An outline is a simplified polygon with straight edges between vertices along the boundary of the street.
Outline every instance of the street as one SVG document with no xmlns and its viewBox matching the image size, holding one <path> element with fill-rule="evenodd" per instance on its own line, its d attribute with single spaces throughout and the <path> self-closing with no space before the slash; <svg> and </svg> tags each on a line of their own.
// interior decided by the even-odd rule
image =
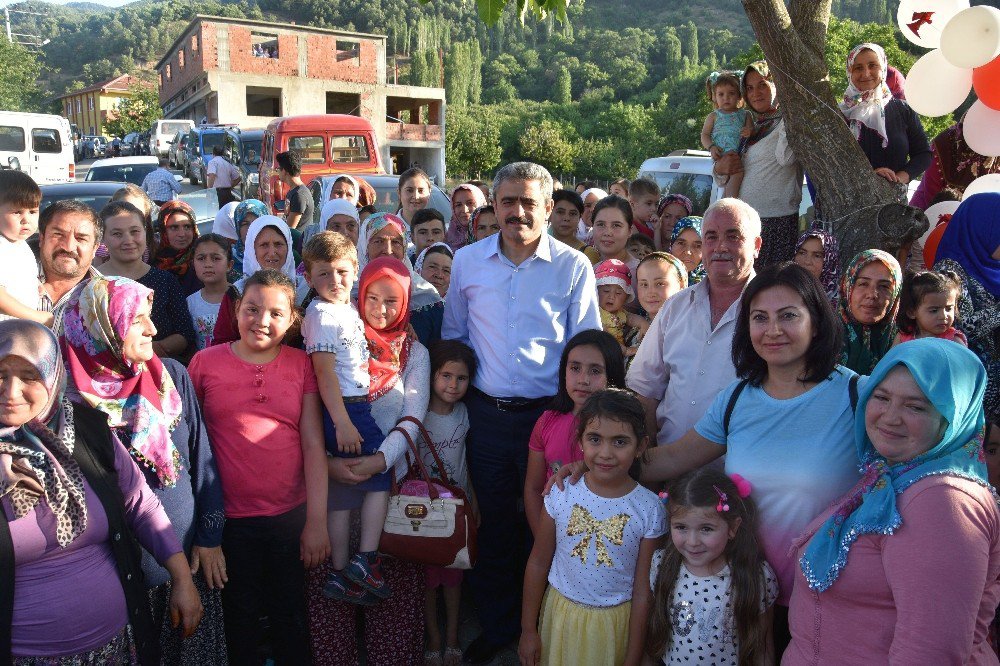
<svg viewBox="0 0 1000 666">
<path fill-rule="evenodd" d="M 90 167 L 96 160 L 94 159 L 86 159 L 76 162 L 76 182 L 83 182 L 85 179 Z M 204 188 L 195 185 L 191 185 L 188 179 L 181 180 L 182 189 L 180 194 L 186 194 L 198 191 Z M 178 175 L 182 175 L 180 171 L 171 168 L 171 172 Z"/>
</svg>

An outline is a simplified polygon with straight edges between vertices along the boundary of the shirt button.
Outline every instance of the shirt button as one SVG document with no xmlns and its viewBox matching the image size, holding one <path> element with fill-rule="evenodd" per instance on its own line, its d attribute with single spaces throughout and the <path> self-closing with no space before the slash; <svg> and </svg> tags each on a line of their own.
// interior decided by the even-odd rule
<svg viewBox="0 0 1000 666">
<path fill-rule="evenodd" d="M 705 375 L 705 371 L 704 370 L 700 370 L 702 371 L 699 371 L 699 375 Z"/>
<path fill-rule="evenodd" d="M 121 540 L 121 533 L 115 533 L 113 538 L 116 542 Z"/>
<path fill-rule="evenodd" d="M 132 575 L 131 573 L 130 573 L 126 575 L 126 579 L 127 581 L 131 581 L 133 576 Z"/>
<path fill-rule="evenodd" d="M 694 406 L 696 403 L 696 401 L 691 401 L 691 405 Z"/>
<path fill-rule="evenodd" d="M 510 328 L 514 328 L 515 326 L 515 324 L 514 323 L 510 323 L 509 326 Z"/>
<path fill-rule="evenodd" d="M 711 345 L 712 343 L 712 341 L 710 340 L 706 342 L 708 343 L 706 344 Z"/>
</svg>

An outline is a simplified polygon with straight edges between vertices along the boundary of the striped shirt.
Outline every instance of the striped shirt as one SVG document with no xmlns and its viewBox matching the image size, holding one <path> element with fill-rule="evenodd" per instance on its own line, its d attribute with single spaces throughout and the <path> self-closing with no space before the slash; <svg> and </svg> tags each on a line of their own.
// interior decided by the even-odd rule
<svg viewBox="0 0 1000 666">
<path fill-rule="evenodd" d="M 176 180 L 173 174 L 166 168 L 160 167 L 147 175 L 142 182 L 141 189 L 149 196 L 151 200 L 165 202 L 173 199 L 175 195 L 181 194 L 181 186 Z"/>
</svg>

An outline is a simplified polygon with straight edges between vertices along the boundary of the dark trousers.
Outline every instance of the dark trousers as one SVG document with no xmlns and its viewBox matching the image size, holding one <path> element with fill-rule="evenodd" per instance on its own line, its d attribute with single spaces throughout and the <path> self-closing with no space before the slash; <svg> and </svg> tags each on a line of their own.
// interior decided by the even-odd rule
<svg viewBox="0 0 1000 666">
<path fill-rule="evenodd" d="M 530 433 L 546 405 L 521 412 L 500 411 L 494 402 L 471 391 L 466 401 L 470 422 L 470 430 L 467 439 L 467 462 L 481 513 L 481 525 L 478 532 L 478 559 L 468 578 L 474 597 L 484 635 L 492 645 L 502 646 L 517 638 L 520 632 L 521 602 L 524 570 L 531 542 L 523 507 L 523 495 Z"/>
<path fill-rule="evenodd" d="M 236 200 L 232 192 L 232 187 L 216 187 L 218 202 L 220 208 L 225 205 Z"/>
<path fill-rule="evenodd" d="M 261 663 L 258 650 L 261 637 L 261 618 L 268 617 L 275 664 L 310 664 L 310 641 L 306 611 L 304 570 L 300 558 L 300 538 L 305 522 L 305 505 L 285 513 L 275 516 L 244 518 L 227 518 L 222 541 L 229 580 L 223 590 L 223 603 L 226 639 L 231 664 L 249 665 Z"/>
</svg>

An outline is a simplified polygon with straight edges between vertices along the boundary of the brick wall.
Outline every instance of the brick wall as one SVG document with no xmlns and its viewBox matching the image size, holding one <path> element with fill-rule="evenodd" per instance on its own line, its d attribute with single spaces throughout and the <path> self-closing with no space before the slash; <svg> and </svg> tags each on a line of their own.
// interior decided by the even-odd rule
<svg viewBox="0 0 1000 666">
<path fill-rule="evenodd" d="M 378 84 L 378 51 L 377 44 L 370 40 L 348 40 L 360 43 L 359 58 L 351 58 L 338 61 L 336 47 L 337 38 L 333 35 L 310 34 L 306 36 L 307 50 L 307 70 L 308 78 L 372 84 Z"/>
<path fill-rule="evenodd" d="M 192 35 L 187 35 L 178 48 L 173 51 L 158 71 L 161 81 L 161 85 L 159 89 L 159 98 L 162 105 L 202 75 L 206 70 L 215 68 L 217 63 L 216 34 L 216 25 L 209 23 L 202 23 L 192 34 L 197 37 L 198 49 L 194 50 L 192 46 Z M 184 52 L 184 68 L 180 67 L 178 54 L 182 48 Z M 165 71 L 169 63 L 171 71 L 171 76 L 169 81 Z"/>
<path fill-rule="evenodd" d="M 267 32 L 263 30 L 251 30 L 251 28 L 229 25 L 230 72 L 239 73 L 245 73 L 288 76 L 298 76 L 298 39 L 296 34 L 278 34 L 278 58 L 255 57 L 252 53 L 251 32 Z"/>
</svg>

